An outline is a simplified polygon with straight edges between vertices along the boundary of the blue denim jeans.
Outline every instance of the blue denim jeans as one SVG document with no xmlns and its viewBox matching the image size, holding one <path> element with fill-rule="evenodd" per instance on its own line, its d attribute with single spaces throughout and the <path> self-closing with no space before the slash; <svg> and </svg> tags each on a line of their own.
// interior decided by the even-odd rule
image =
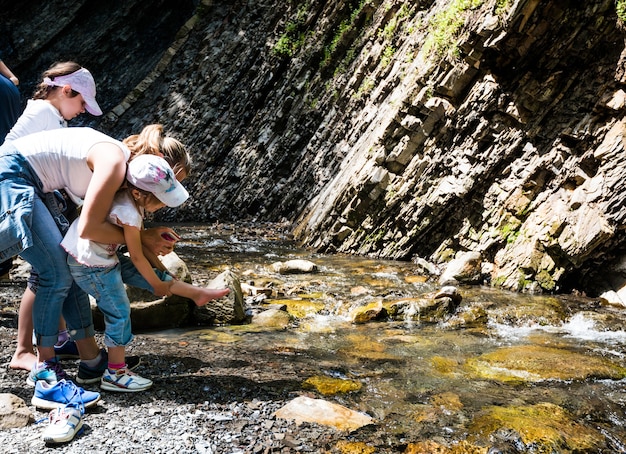
<svg viewBox="0 0 626 454">
<path fill-rule="evenodd" d="M 105 328 L 104 342 L 107 347 L 127 346 L 133 339 L 130 314 L 130 304 L 124 283 L 153 292 L 153 289 L 132 263 L 129 257 L 118 254 L 120 262 L 112 267 L 88 267 L 77 262 L 73 257 L 68 255 L 67 260 L 71 274 L 79 287 L 87 293 L 94 297 L 100 310 L 104 314 Z M 156 270 L 155 271 L 161 280 L 172 280 L 171 276 Z"/>
<path fill-rule="evenodd" d="M 75 285 L 66 262 L 67 254 L 60 245 L 62 237 L 54 218 L 43 201 L 44 195 L 41 182 L 26 160 L 9 143 L 0 147 L 0 259 L 8 258 L 18 254 L 39 272 L 39 285 L 33 309 L 33 321 L 37 345 L 51 347 L 57 342 L 58 323 L 62 313 L 65 319 L 71 336 L 77 341 L 95 334 L 88 296 Z"/>
</svg>

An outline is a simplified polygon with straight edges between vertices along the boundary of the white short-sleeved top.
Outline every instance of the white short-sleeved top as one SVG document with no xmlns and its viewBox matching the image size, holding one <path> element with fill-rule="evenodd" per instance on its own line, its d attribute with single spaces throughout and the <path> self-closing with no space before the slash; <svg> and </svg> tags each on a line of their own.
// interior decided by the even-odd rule
<svg viewBox="0 0 626 454">
<path fill-rule="evenodd" d="M 73 127 L 40 132 L 19 138 L 11 142 L 14 146 L 27 160 L 39 177 L 43 185 L 43 192 L 49 192 L 65 188 L 78 197 L 84 198 L 93 174 L 87 163 L 87 155 L 94 145 L 104 142 L 115 144 L 121 149 L 127 161 L 130 157 L 131 151 L 121 142 L 91 128 L 85 127 Z"/>
<path fill-rule="evenodd" d="M 106 244 L 88 240 L 79 237 L 78 232 L 78 219 L 76 219 L 70 227 L 61 244 L 64 249 L 81 264 L 91 267 L 110 267 L 115 265 L 118 261 L 116 252 L 120 245 L 116 244 Z M 143 225 L 143 210 L 137 207 L 128 191 L 120 191 L 115 196 L 112 207 L 107 219 L 111 223 L 115 225 L 126 225 L 141 229 Z"/>
<path fill-rule="evenodd" d="M 20 116 L 15 124 L 7 135 L 5 141 L 12 141 L 27 135 L 46 130 L 52 130 L 67 127 L 67 123 L 59 111 L 48 101 L 41 99 L 29 99 L 27 103 L 25 110 Z"/>
</svg>

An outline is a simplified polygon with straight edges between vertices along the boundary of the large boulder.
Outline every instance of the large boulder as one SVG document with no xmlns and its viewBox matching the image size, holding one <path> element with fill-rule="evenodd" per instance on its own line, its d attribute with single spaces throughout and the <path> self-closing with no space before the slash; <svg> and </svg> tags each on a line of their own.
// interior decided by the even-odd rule
<svg viewBox="0 0 626 454">
<path fill-rule="evenodd" d="M 235 274 L 227 270 L 209 282 L 208 287 L 215 288 L 228 287 L 231 291 L 226 297 L 211 302 L 203 307 L 197 307 L 192 300 L 174 295 L 167 297 L 159 297 L 147 291 L 127 286 L 127 293 L 131 302 L 131 322 L 135 332 L 174 328 L 184 326 L 205 325 L 229 323 L 242 323 L 245 319 L 245 315 L 242 291 L 239 280 Z M 160 258 L 166 268 L 184 282 L 193 283 L 188 267 L 174 251 Z M 92 297 L 92 312 L 96 329 L 104 330 L 104 318 Z"/>
</svg>

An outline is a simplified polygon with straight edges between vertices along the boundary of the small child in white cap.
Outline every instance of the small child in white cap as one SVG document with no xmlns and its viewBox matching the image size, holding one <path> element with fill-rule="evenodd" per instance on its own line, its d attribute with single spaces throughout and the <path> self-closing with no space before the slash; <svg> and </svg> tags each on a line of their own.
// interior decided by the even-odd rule
<svg viewBox="0 0 626 454">
<path fill-rule="evenodd" d="M 195 286 L 175 279 L 167 270 L 157 256 L 143 249 L 141 239 L 144 211 L 153 212 L 165 206 L 176 207 L 187 201 L 189 194 L 177 179 L 171 167 L 163 158 L 153 155 L 140 155 L 131 160 L 128 165 L 126 187 L 121 189 L 116 196 L 107 220 L 122 228 L 130 258 L 118 252 L 119 244 L 103 244 L 80 238 L 77 229 L 78 219 L 73 223 L 61 244 L 68 253 L 68 264 L 75 282 L 86 292 L 95 298 L 97 305 L 104 315 L 105 325 L 104 342 L 108 349 L 108 367 L 101 379 L 101 388 L 108 391 L 135 392 L 146 390 L 152 386 L 152 381 L 129 371 L 125 361 L 125 348 L 132 340 L 130 313 L 130 304 L 124 284 L 146 289 L 160 296 L 173 294 L 192 299 L 198 307 L 229 294 L 229 289 L 211 289 Z"/>
</svg>

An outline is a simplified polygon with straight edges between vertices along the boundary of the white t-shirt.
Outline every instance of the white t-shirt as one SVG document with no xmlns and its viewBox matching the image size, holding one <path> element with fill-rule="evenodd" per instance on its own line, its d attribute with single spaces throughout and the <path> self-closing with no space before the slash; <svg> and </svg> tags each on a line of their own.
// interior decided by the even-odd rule
<svg viewBox="0 0 626 454">
<path fill-rule="evenodd" d="M 106 244 L 80 238 L 78 234 L 78 219 L 76 219 L 70 227 L 61 244 L 64 249 L 81 264 L 90 267 L 113 267 L 118 261 L 116 252 L 120 245 L 118 244 Z M 141 229 L 143 225 L 143 209 L 136 206 L 128 191 L 124 190 L 118 192 L 114 199 L 111 210 L 107 218 L 108 222 L 117 225 L 128 225 Z"/>
<path fill-rule="evenodd" d="M 131 151 L 121 142 L 91 128 L 85 127 L 72 127 L 39 132 L 15 140 L 11 143 L 27 160 L 39 177 L 43 185 L 43 192 L 51 192 L 55 190 L 66 188 L 77 197 L 84 198 L 93 174 L 87 163 L 88 153 L 94 145 L 104 142 L 115 144 L 121 149 L 127 161 L 130 157 Z"/>
<path fill-rule="evenodd" d="M 26 108 L 10 131 L 6 136 L 5 141 L 12 141 L 27 135 L 46 130 L 52 130 L 67 127 L 67 123 L 58 110 L 49 102 L 42 99 L 31 99 L 27 101 Z"/>
</svg>

